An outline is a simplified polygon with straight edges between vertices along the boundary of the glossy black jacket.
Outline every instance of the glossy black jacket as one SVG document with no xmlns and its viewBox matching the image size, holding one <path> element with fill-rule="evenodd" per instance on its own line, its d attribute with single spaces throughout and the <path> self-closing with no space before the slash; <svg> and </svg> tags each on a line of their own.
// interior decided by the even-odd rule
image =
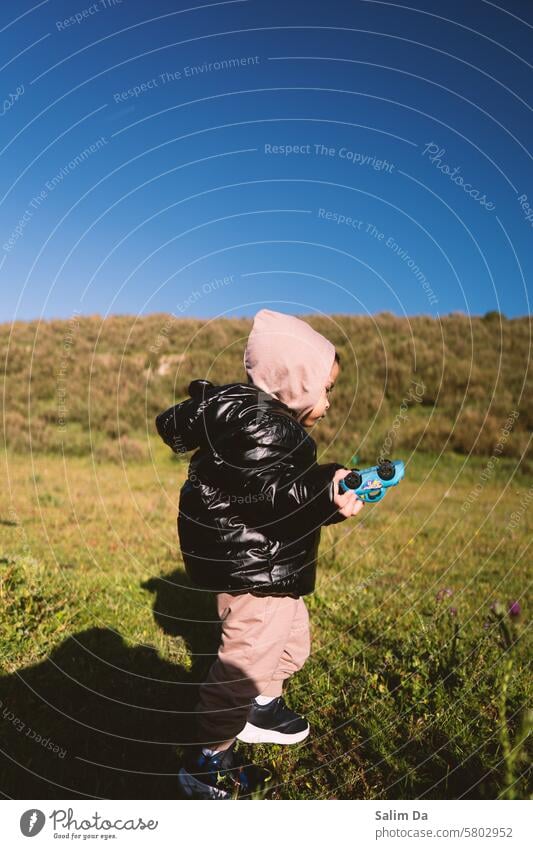
<svg viewBox="0 0 533 849">
<path fill-rule="evenodd" d="M 342 465 L 335 463 L 317 465 L 315 442 L 284 404 L 251 384 L 236 383 L 218 386 L 204 380 L 194 380 L 189 387 L 190 397 L 158 416 L 155 423 L 160 436 L 177 454 L 197 449 L 191 459 L 187 479 L 180 491 L 178 533 L 186 571 L 194 585 L 217 592 L 250 592 L 261 595 L 304 595 L 312 592 L 315 586 L 316 562 L 321 526 L 343 520 L 333 502 L 333 475 Z"/>
</svg>

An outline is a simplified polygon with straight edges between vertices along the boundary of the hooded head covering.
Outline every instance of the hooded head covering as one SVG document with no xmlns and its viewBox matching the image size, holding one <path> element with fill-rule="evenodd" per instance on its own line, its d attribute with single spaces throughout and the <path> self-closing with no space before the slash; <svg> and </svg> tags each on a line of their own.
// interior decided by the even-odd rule
<svg viewBox="0 0 533 849">
<path fill-rule="evenodd" d="M 295 317 L 267 309 L 262 309 L 256 314 L 244 354 L 244 367 L 253 384 L 285 404 L 301 419 L 315 407 L 328 380 L 335 356 L 335 348 L 333 344 L 303 321 Z"/>
</svg>

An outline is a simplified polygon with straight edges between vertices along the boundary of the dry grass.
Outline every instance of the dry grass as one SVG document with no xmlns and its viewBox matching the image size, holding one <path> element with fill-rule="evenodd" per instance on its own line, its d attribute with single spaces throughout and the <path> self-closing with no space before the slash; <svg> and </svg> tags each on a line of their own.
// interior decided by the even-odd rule
<svg viewBox="0 0 533 849">
<path fill-rule="evenodd" d="M 372 461 L 385 442 L 387 453 L 415 450 L 437 452 L 447 450 L 489 457 L 499 441 L 508 416 L 515 410 L 518 416 L 501 449 L 501 456 L 523 457 L 533 425 L 531 372 L 528 368 L 531 330 L 529 317 L 507 320 L 494 313 L 478 319 L 455 313 L 438 321 L 426 316 L 404 319 L 385 313 L 373 317 L 335 316 L 308 320 L 335 343 L 342 357 L 341 375 L 332 398 L 334 405 L 315 436 L 322 450 L 333 442 L 335 454 L 348 460 L 353 452 Z M 101 460 L 146 459 L 155 414 L 186 396 L 190 379 L 205 377 L 218 384 L 246 380 L 242 364 L 243 345 L 252 323 L 244 319 L 204 321 L 155 314 L 146 317 L 114 316 L 103 321 L 97 316 L 41 323 L 23 322 L 0 326 L 0 338 L 6 365 L 4 402 L 6 443 L 11 451 L 65 453 L 71 456 L 93 454 Z M 60 418 L 65 418 L 65 429 L 57 427 Z"/>
</svg>

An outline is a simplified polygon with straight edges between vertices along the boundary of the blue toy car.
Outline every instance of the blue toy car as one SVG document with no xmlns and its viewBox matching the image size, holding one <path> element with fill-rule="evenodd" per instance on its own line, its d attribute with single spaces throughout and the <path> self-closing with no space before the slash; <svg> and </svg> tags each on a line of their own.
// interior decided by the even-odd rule
<svg viewBox="0 0 533 849">
<path fill-rule="evenodd" d="M 350 490 L 355 491 L 361 500 L 373 503 L 381 500 L 385 496 L 387 488 L 397 485 L 404 476 L 405 472 L 403 461 L 392 461 L 385 458 L 376 466 L 361 470 L 353 468 L 346 477 L 340 481 L 338 489 L 341 494 Z"/>
</svg>

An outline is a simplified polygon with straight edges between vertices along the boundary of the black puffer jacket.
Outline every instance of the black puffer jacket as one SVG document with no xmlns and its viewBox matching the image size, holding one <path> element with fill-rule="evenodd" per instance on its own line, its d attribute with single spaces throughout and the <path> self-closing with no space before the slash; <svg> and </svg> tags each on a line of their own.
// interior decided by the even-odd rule
<svg viewBox="0 0 533 849">
<path fill-rule="evenodd" d="M 297 421 L 287 406 L 250 384 L 237 383 L 218 386 L 204 380 L 195 380 L 188 386 L 191 397 L 156 417 L 156 425 L 160 436 L 177 454 L 198 448 L 191 459 L 188 477 L 180 492 L 178 523 L 179 540 L 187 573 L 195 585 L 217 592 L 251 592 L 262 595 L 304 595 L 312 592 L 315 585 L 316 561 L 321 525 L 344 520 L 333 503 L 333 475 L 342 465 L 335 463 L 317 465 L 315 442 Z"/>
</svg>

